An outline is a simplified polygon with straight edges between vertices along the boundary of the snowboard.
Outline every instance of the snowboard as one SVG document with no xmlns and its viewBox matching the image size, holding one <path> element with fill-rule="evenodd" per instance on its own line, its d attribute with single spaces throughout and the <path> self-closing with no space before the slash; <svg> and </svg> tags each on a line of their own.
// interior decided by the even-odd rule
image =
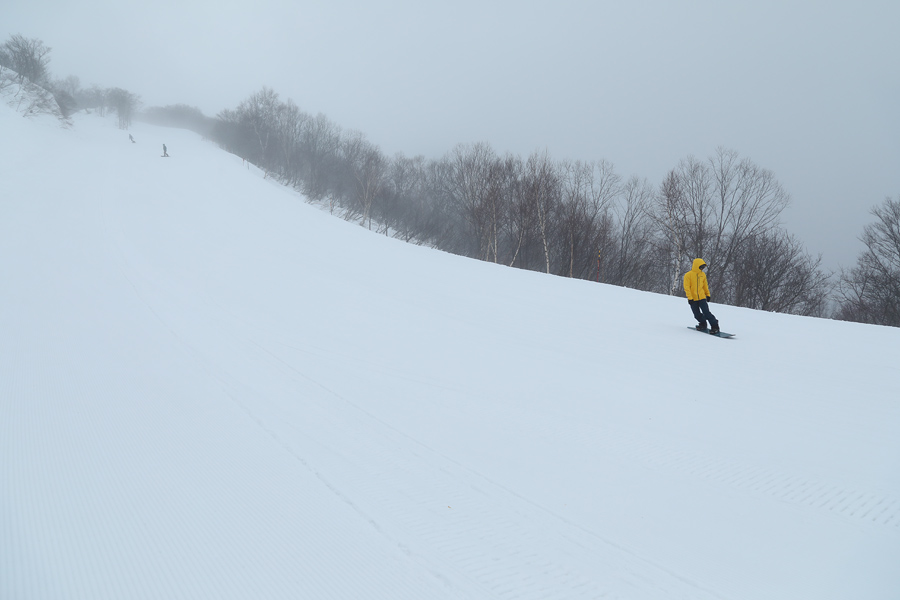
<svg viewBox="0 0 900 600">
<path fill-rule="evenodd" d="M 693 326 L 689 326 L 688 329 L 716 336 L 722 338 L 730 338 L 735 337 L 735 334 L 728 333 L 724 332 L 720 332 L 713 334 L 711 334 L 709 329 L 699 330 Z"/>
</svg>

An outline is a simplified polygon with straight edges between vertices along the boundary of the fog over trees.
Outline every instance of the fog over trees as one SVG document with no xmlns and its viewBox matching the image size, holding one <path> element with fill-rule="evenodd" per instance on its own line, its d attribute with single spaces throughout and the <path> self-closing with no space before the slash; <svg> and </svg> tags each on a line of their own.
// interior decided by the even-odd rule
<svg viewBox="0 0 900 600">
<path fill-rule="evenodd" d="M 900 326 L 900 202 L 889 199 L 871 211 L 876 221 L 866 227 L 860 239 L 867 245 L 856 266 L 835 276 L 822 270 L 820 256 L 811 256 L 800 241 L 782 227 L 779 218 L 791 200 L 774 173 L 732 149 L 720 147 L 707 157 L 686 156 L 657 185 L 639 176 L 623 177 L 610 162 L 558 160 L 543 151 L 524 156 L 497 153 L 487 142 L 459 144 L 438 159 L 385 154 L 360 131 L 346 131 L 321 114 L 313 116 L 266 87 L 212 119 L 186 104 L 151 108 L 139 114 L 140 96 L 119 88 L 82 88 L 77 76 L 53 81 L 48 72 L 50 48 L 16 34 L 0 47 L 0 87 L 26 83 L 45 89 L 64 118 L 76 110 L 115 111 L 120 129 L 128 129 L 135 117 L 159 125 L 187 128 L 203 135 L 338 215 L 384 235 L 507 266 L 681 296 L 681 276 L 698 256 L 707 261 L 714 302 L 771 311 Z"/>
<path fill-rule="evenodd" d="M 559 161 L 540 151 L 526 157 L 497 154 L 488 143 L 459 144 L 440 159 L 386 157 L 359 132 L 345 131 L 322 116 L 309 116 L 290 101 L 282 102 L 275 91 L 264 87 L 234 109 L 221 112 L 212 135 L 222 146 L 347 218 L 382 233 L 473 258 L 556 275 L 587 279 L 661 293 L 681 295 L 680 278 L 698 255 L 708 261 L 716 302 L 795 314 L 824 316 L 829 309 L 829 275 L 820 269 L 821 257 L 813 257 L 780 225 L 779 216 L 790 200 L 772 172 L 730 149 L 720 148 L 706 158 L 687 157 L 672 169 L 659 187 L 640 177 L 623 178 L 608 161 Z"/>
<path fill-rule="evenodd" d="M 44 45 L 41 40 L 26 38 L 19 34 L 14 34 L 0 48 L 0 65 L 7 67 L 16 73 L 16 80 L 20 82 L 26 80 L 39 84 L 47 81 L 47 66 L 50 60 L 49 55 L 52 49 Z"/>
<path fill-rule="evenodd" d="M 20 97 L 33 105 L 19 109 L 26 113 L 50 113 L 58 115 L 65 119 L 78 110 L 95 110 L 104 116 L 108 111 L 116 111 L 119 128 L 126 129 L 130 126 L 140 104 L 139 96 L 121 88 L 104 89 L 95 85 L 86 90 L 81 87 L 79 77 L 69 76 L 61 80 L 52 79 L 48 68 L 52 48 L 45 46 L 41 40 L 27 38 L 15 33 L 0 48 L 0 89 L 15 81 L 27 92 Z M 45 100 L 36 104 L 35 99 L 41 98 Z"/>
</svg>

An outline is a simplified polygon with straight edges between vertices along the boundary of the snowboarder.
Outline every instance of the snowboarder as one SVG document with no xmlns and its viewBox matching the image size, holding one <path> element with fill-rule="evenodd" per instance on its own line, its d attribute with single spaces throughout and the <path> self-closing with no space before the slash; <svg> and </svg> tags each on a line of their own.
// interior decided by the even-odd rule
<svg viewBox="0 0 900 600">
<path fill-rule="evenodd" d="M 136 143 L 136 141 L 134 139 L 132 134 L 129 134 L 129 138 L 132 143 Z"/>
<path fill-rule="evenodd" d="M 709 333 L 716 334 L 720 332 L 719 322 L 710 311 L 708 305 L 711 296 L 705 271 L 707 265 L 703 259 L 695 258 L 691 270 L 684 275 L 683 286 L 693 313 L 699 324 L 695 328 L 702 331 L 707 329 L 707 321 L 709 321 L 710 328 Z"/>
<path fill-rule="evenodd" d="M 169 156 L 167 153 L 167 148 L 165 144 L 163 144 L 163 157 L 167 157 Z"/>
</svg>

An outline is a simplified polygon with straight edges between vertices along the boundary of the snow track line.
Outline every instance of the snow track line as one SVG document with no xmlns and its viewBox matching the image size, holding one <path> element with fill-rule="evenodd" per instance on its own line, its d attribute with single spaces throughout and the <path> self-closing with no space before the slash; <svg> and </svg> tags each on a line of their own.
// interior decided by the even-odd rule
<svg viewBox="0 0 900 600">
<path fill-rule="evenodd" d="M 625 435 L 609 432 L 601 437 L 607 442 L 603 445 L 611 451 L 624 453 L 632 457 L 640 457 L 647 465 L 657 469 L 672 469 L 697 478 L 770 497 L 787 503 L 824 511 L 840 518 L 863 522 L 872 526 L 880 526 L 892 530 L 900 529 L 900 499 L 880 492 L 859 489 L 825 481 L 816 481 L 780 470 L 727 459 L 680 451 L 672 451 L 642 440 L 636 443 Z M 871 515 L 872 509 L 864 510 L 874 504 L 886 507 L 882 512 Z"/>
<path fill-rule="evenodd" d="M 345 504 L 336 503 L 321 473 L 296 469 L 298 453 L 283 461 L 269 441 L 261 444 L 253 439 L 266 434 L 262 419 L 253 427 L 235 427 L 233 412 L 242 422 L 248 418 L 227 401 L 216 373 L 222 366 L 195 341 L 196 331 L 172 316 L 172 306 L 185 301 L 160 290 L 130 266 L 114 243 L 100 235 L 92 238 L 113 247 L 98 264 L 110 282 L 112 299 L 130 308 L 129 317 L 139 324 L 134 341 L 167 356 L 165 375 L 178 382 L 178 373 L 189 372 L 190 391 L 156 378 L 163 372 L 144 372 L 115 353 L 111 332 L 66 310 L 67 295 L 44 295 L 52 309 L 43 323 L 24 321 L 14 332 L 15 345 L 0 342 L 2 358 L 16 350 L 0 367 L 15 367 L 17 376 L 0 379 L 0 482 L 0 596 L 5 600 L 67 598 L 231 598 L 364 597 L 373 590 L 378 596 L 412 600 L 471 596 L 467 589 L 451 595 L 447 584 L 433 578 L 401 552 L 359 526 Z M 102 356 L 97 363 L 78 362 L 82 346 Z M 335 578 L 328 565 L 347 564 L 352 576 Z M 77 256 L 59 267 L 79 277 Z M 244 491 L 243 485 L 258 485 L 261 491 Z M 78 233 L 89 239 L 93 230 L 86 227 Z M 57 321 L 69 329 L 60 333 Z"/>
<path fill-rule="evenodd" d="M 345 484 L 327 482 L 334 493 L 367 518 L 378 531 L 419 559 L 437 552 L 442 558 L 428 560 L 426 564 L 453 565 L 451 580 L 461 578 L 499 598 L 544 598 L 547 590 L 523 588 L 520 582 L 530 573 L 542 574 L 536 581 L 558 580 L 553 589 L 580 591 L 575 597 L 627 597 L 629 586 L 649 598 L 669 598 L 681 595 L 697 598 L 723 598 L 718 593 L 581 526 L 442 453 L 397 428 L 324 385 L 258 342 L 251 342 L 283 369 L 322 389 L 359 415 L 328 435 L 334 442 L 359 427 L 367 431 L 352 438 L 381 440 L 352 456 L 355 463 L 369 465 L 356 477 Z M 362 496 L 351 500 L 342 489 L 356 489 Z M 644 578 L 648 568 L 657 573 L 649 587 Z M 553 557 L 562 555 L 570 558 L 563 563 Z M 410 479 L 418 482 L 415 488 L 408 487 Z M 491 523 L 490 530 L 483 530 L 483 523 Z M 281 441 L 284 434 L 272 434 Z M 610 581 L 619 581 L 611 589 Z"/>
</svg>

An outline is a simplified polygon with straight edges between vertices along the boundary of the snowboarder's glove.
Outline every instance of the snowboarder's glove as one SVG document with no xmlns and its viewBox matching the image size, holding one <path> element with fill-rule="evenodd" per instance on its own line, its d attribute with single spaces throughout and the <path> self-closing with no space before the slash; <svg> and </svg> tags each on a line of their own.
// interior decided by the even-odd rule
<svg viewBox="0 0 900 600">
<path fill-rule="evenodd" d="M 711 296 L 709 296 L 706 298 L 707 302 L 711 302 Z"/>
<path fill-rule="evenodd" d="M 695 302 L 694 300 L 690 299 L 688 299 L 688 301 L 689 305 L 693 306 Z"/>
</svg>

